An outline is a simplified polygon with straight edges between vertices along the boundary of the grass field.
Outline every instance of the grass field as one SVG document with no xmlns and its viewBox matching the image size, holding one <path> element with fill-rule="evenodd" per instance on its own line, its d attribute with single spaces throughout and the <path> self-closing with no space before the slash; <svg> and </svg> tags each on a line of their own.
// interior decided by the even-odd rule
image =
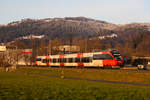
<svg viewBox="0 0 150 100">
<path fill-rule="evenodd" d="M 65 79 L 61 78 L 62 75 L 66 77 L 71 77 L 86 78 L 91 79 L 108 80 L 113 81 L 130 82 L 145 83 L 150 84 L 150 73 L 129 72 L 125 72 L 106 70 L 102 70 L 70 69 L 49 69 L 45 68 L 39 69 L 25 68 L 22 68 L 18 69 L 14 72 L 0 72 L 0 100 L 73 100 L 125 100 L 149 100 L 150 98 L 150 86 L 141 86 L 121 84 L 117 84 L 98 82 L 94 82 L 82 80 Z M 43 75 L 54 75 L 59 77 L 55 77 L 41 76 Z"/>
</svg>

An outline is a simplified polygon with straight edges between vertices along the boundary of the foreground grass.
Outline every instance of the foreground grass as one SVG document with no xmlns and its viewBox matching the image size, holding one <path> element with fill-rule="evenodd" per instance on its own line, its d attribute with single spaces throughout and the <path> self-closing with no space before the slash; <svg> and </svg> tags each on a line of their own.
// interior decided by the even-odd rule
<svg viewBox="0 0 150 100">
<path fill-rule="evenodd" d="M 93 82 L 77 80 L 62 79 L 58 77 L 58 78 L 43 76 L 35 76 L 30 73 L 39 74 L 60 75 L 61 75 L 62 70 L 58 69 L 20 69 L 15 72 L 10 73 L 0 72 L 0 100 L 52 100 L 81 100 L 131 100 L 149 100 L 150 98 L 150 94 L 149 96 L 150 91 L 150 87 L 138 86 L 129 85 L 125 85 L 106 83 Z M 69 76 L 68 75 L 76 77 L 82 77 L 99 79 L 103 76 L 107 79 L 114 76 L 108 76 L 106 75 L 116 74 L 116 70 L 115 72 L 108 72 L 102 71 L 98 73 L 97 71 L 92 72 L 87 70 L 82 72 L 83 71 L 77 70 L 63 70 L 65 75 Z M 117 80 L 117 78 L 113 78 L 113 80 Z M 121 75 L 122 72 L 117 72 Z M 123 73 L 122 76 L 123 75 L 127 72 L 123 72 Z M 100 77 L 101 74 L 105 74 Z"/>
</svg>

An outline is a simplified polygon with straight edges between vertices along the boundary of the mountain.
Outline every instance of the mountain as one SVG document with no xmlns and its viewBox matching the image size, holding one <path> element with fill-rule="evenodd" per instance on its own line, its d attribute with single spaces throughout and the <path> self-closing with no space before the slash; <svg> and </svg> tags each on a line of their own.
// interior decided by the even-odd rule
<svg viewBox="0 0 150 100">
<path fill-rule="evenodd" d="M 20 37 L 31 35 L 45 35 L 46 38 L 53 38 L 57 37 L 59 38 L 63 36 L 65 38 L 66 38 L 70 35 L 67 34 L 71 34 L 75 37 L 79 37 L 81 38 L 87 36 L 91 37 L 95 36 L 104 35 L 112 33 L 112 30 L 118 26 L 104 21 L 98 21 L 96 20 L 83 17 L 67 17 L 65 18 L 56 18 L 38 19 L 24 19 L 20 21 L 9 23 L 8 25 L 2 26 L 0 28 L 0 37 L 6 37 L 4 38 L 0 38 L 0 42 L 8 42 Z"/>
<path fill-rule="evenodd" d="M 6 25 L 0 25 L 0 43 L 6 43 L 11 42 L 15 40 L 30 40 L 34 38 L 40 39 L 47 40 L 58 38 L 64 40 L 69 40 L 70 38 L 82 40 L 88 37 L 90 41 L 97 39 L 98 39 L 101 44 L 103 44 L 102 48 L 107 47 L 105 44 L 109 44 L 111 48 L 116 48 L 120 49 L 126 47 L 126 49 L 121 50 L 126 52 L 128 48 L 132 49 L 128 51 L 136 52 L 135 51 L 141 52 L 145 51 L 140 47 L 146 48 L 147 52 L 146 54 L 150 54 L 149 51 L 149 47 L 150 43 L 148 42 L 150 38 L 150 23 L 132 23 L 128 24 L 118 25 L 103 21 L 91 19 L 92 18 L 78 17 L 66 17 L 64 18 L 56 18 L 36 19 L 24 19 L 20 21 L 12 22 Z M 43 36 L 40 38 L 38 37 Z"/>
<path fill-rule="evenodd" d="M 115 30 L 116 34 L 117 32 L 118 38 L 117 42 L 120 44 L 120 48 L 122 48 L 122 51 L 129 53 L 129 51 L 131 55 L 146 56 L 150 56 L 150 41 L 149 43 L 150 37 L 150 23 L 130 23 L 132 24 L 119 25 Z"/>
</svg>

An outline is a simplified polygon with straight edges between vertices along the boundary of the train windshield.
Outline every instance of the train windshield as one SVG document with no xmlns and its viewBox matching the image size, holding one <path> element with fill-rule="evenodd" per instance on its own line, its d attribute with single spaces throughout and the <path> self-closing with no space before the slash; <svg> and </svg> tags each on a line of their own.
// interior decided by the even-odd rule
<svg viewBox="0 0 150 100">
<path fill-rule="evenodd" d="M 120 52 L 116 50 L 112 50 L 111 52 L 113 56 L 114 56 L 117 61 L 118 61 L 122 60 Z"/>
<path fill-rule="evenodd" d="M 115 50 L 113 50 L 109 52 L 113 53 L 111 54 L 115 56 L 120 56 L 120 52 Z"/>
<path fill-rule="evenodd" d="M 119 61 L 120 59 L 121 61 L 121 58 L 117 56 L 114 58 Z"/>
</svg>

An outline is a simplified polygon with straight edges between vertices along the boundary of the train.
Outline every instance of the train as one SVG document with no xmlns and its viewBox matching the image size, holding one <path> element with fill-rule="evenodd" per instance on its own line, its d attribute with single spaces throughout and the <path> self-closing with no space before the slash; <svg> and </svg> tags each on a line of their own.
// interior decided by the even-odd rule
<svg viewBox="0 0 150 100">
<path fill-rule="evenodd" d="M 37 56 L 36 58 L 35 65 L 38 66 L 49 66 L 53 67 L 53 66 L 70 67 L 91 67 L 108 68 L 121 68 L 119 67 L 123 66 L 123 61 L 120 56 L 120 53 L 115 51 L 104 51 L 102 52 L 98 52 L 82 53 L 65 54 L 52 55 L 46 56 Z"/>
</svg>

